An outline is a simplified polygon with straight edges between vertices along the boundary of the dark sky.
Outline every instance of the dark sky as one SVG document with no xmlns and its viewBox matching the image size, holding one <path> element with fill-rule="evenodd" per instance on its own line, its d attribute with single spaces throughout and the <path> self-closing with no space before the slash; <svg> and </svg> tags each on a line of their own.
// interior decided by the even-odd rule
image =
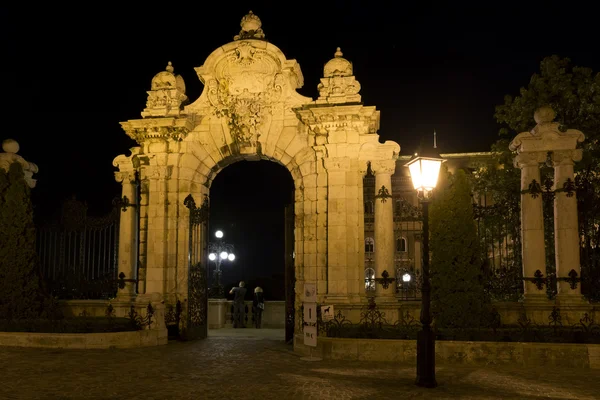
<svg viewBox="0 0 600 400">
<path fill-rule="evenodd" d="M 251 9 L 261 18 L 267 39 L 279 47 L 288 58 L 299 61 L 306 81 L 299 93 L 315 98 L 323 67 L 340 45 L 345 57 L 354 63 L 354 72 L 361 85 L 362 101 L 381 110 L 381 140 L 396 140 L 402 147 L 402 153 L 411 153 L 422 137 L 437 129 L 438 143 L 444 152 L 486 151 L 497 136 L 498 127 L 493 118 L 494 109 L 506 94 L 518 94 L 519 88 L 526 85 L 544 57 L 554 54 L 571 58 L 574 64 L 600 71 L 599 39 L 593 2 L 464 2 L 445 3 L 388 1 L 216 2 L 190 2 L 140 3 L 139 7 L 119 8 L 108 3 L 88 2 L 60 5 L 54 2 L 41 5 L 2 6 L 0 24 L 4 101 L 2 139 L 10 137 L 20 142 L 22 155 L 40 167 L 34 201 L 39 212 L 53 208 L 58 201 L 72 193 L 89 202 L 91 209 L 101 212 L 120 191 L 113 178 L 112 159 L 135 145 L 120 128 L 119 122 L 141 117 L 152 77 L 171 61 L 186 82 L 188 98 L 195 100 L 203 90 L 193 68 L 202 65 L 209 53 L 238 34 L 240 18 Z M 274 179 L 283 179 L 277 171 L 257 165 L 253 168 L 237 165 L 227 177 L 227 186 L 261 182 L 256 169 Z M 241 189 L 230 195 L 250 210 L 260 211 L 257 205 L 273 194 L 267 186 L 249 197 Z M 256 237 L 271 237 L 259 226 L 247 234 Z M 213 197 L 212 204 L 233 200 Z M 281 247 L 274 246 L 272 252 L 281 253 Z M 277 187 L 286 183 L 278 180 Z"/>
</svg>

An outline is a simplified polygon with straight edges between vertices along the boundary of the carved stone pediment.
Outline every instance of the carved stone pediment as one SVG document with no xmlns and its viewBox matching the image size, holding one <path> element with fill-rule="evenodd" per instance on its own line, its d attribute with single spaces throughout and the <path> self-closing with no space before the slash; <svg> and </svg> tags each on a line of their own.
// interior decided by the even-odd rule
<svg viewBox="0 0 600 400">
<path fill-rule="evenodd" d="M 275 113 L 283 112 L 285 79 L 278 61 L 266 51 L 255 47 L 249 42 L 245 41 L 231 51 L 216 65 L 214 78 L 206 83 L 207 96 L 214 113 L 217 117 L 226 119 L 232 137 L 239 145 L 255 146 L 266 120 Z"/>
</svg>

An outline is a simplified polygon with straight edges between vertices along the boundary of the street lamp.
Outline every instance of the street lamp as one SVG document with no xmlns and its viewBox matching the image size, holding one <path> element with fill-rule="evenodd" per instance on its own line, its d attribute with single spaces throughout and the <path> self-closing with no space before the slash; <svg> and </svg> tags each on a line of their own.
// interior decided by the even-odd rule
<svg viewBox="0 0 600 400">
<path fill-rule="evenodd" d="M 222 240 L 225 234 L 219 230 L 214 233 L 217 241 L 209 243 L 209 253 L 208 258 L 215 263 L 215 269 L 213 277 L 213 283 L 209 293 L 209 297 L 214 298 L 224 298 L 225 294 L 224 289 L 221 283 L 221 263 L 227 260 L 231 262 L 235 260 L 235 256 L 233 252 L 233 245 L 225 243 Z"/>
<path fill-rule="evenodd" d="M 417 333 L 417 372 L 416 385 L 430 388 L 437 387 L 435 376 L 435 336 L 431 328 L 430 304 L 431 300 L 430 295 L 431 289 L 429 277 L 429 239 L 428 208 L 432 192 L 436 186 L 441 165 L 443 160 L 435 148 L 430 148 L 417 152 L 414 156 L 406 165 L 409 169 L 413 184 L 423 208 L 423 251 L 422 274 L 422 303 L 420 319 L 423 329 Z"/>
</svg>

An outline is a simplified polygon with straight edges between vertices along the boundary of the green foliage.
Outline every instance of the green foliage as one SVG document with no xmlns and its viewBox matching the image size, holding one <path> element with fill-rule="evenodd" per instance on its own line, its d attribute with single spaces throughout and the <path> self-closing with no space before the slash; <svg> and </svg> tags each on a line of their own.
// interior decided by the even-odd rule
<svg viewBox="0 0 600 400">
<path fill-rule="evenodd" d="M 32 206 L 30 198 L 30 190 L 25 181 L 21 165 L 17 163 L 12 163 L 8 172 L 0 169 L 0 319 L 13 319 L 34 318 L 40 316 L 46 300 L 41 296 L 40 281 L 36 268 L 35 231 Z"/>
<path fill-rule="evenodd" d="M 446 176 L 442 181 L 442 186 L 436 191 L 436 195 L 430 206 L 430 233 L 432 300 L 432 311 L 438 328 L 452 327 L 463 328 L 476 327 L 481 324 L 485 305 L 487 301 L 481 278 L 481 262 L 471 196 L 471 187 L 464 171 L 460 170 L 454 175 Z"/>
</svg>

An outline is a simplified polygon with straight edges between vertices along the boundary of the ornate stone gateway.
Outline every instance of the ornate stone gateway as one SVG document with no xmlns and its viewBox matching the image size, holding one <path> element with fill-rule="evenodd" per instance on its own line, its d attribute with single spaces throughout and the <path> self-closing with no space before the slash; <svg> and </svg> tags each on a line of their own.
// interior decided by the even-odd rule
<svg viewBox="0 0 600 400">
<path fill-rule="evenodd" d="M 138 298 L 159 292 L 166 304 L 176 304 L 179 299 L 188 317 L 192 336 L 203 337 L 205 319 L 204 300 L 200 300 L 204 286 L 196 283 L 203 275 L 195 266 L 204 263 L 204 243 L 189 233 L 190 229 L 204 232 L 205 222 L 194 219 L 195 208 L 188 205 L 201 203 L 217 174 L 227 166 L 241 160 L 270 160 L 286 167 L 294 180 L 293 232 L 289 237 L 293 257 L 288 260 L 288 283 L 295 288 L 289 291 L 288 305 L 297 309 L 302 303 L 302 287 L 306 281 L 317 284 L 319 301 L 331 304 L 353 304 L 365 302 L 364 280 L 364 232 L 363 179 L 369 163 L 376 176 L 377 192 L 382 186 L 389 187 L 401 146 L 394 142 L 379 143 L 379 110 L 361 103 L 360 85 L 353 73 L 353 67 L 338 48 L 332 59 L 325 64 L 316 101 L 295 91 L 304 85 L 303 76 L 298 62 L 286 58 L 279 48 L 266 41 L 260 19 L 251 12 L 242 19 L 240 32 L 233 41 L 216 49 L 196 71 L 204 87 L 201 97 L 189 104 L 182 77 L 175 74 L 171 63 L 153 78 L 142 118 L 120 123 L 126 133 L 139 144 L 130 155 L 116 157 L 114 164 L 122 172 L 135 172 L 140 180 L 139 228 L 139 259 L 120 258 L 119 267 L 129 277 L 132 271 L 138 271 Z M 376 268 L 382 271 L 393 264 L 394 247 L 391 239 L 375 242 L 376 251 L 387 261 Z M 391 201 L 378 208 L 377 217 L 389 222 L 393 220 Z M 126 249 L 138 240 L 123 233 L 120 244 Z M 391 232 L 381 230 L 384 237 Z M 199 253 L 189 253 L 199 247 Z M 392 298 L 391 293 L 380 293 Z"/>
<path fill-rule="evenodd" d="M 197 207 L 192 196 L 190 195 L 184 200 L 184 204 L 189 210 L 189 246 L 188 257 L 189 261 L 188 272 L 188 287 L 187 310 L 187 317 L 183 332 L 183 337 L 188 340 L 207 337 L 208 329 L 208 286 L 207 282 L 208 270 L 208 253 L 207 249 L 208 243 L 208 230 L 209 208 L 208 197 L 205 196 L 204 201 L 201 207 Z"/>
</svg>

